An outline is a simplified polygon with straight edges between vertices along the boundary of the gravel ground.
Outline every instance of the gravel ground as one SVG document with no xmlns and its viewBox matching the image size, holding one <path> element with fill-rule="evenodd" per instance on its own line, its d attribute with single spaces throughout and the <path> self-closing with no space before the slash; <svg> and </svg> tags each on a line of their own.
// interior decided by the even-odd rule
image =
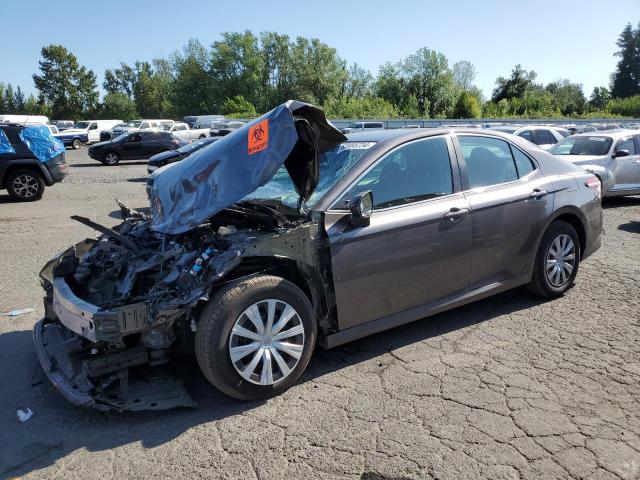
<svg viewBox="0 0 640 480">
<path fill-rule="evenodd" d="M 89 159 L 83 150 L 68 153 L 72 173 L 66 181 L 47 190 L 42 201 L 29 204 L 10 203 L 6 194 L 0 196 L 0 312 L 33 306 L 35 313 L 13 318 L 0 317 L 0 478 L 260 478 L 391 479 L 538 478 L 639 479 L 640 473 L 640 198 L 629 198 L 605 203 L 605 229 L 602 248 L 582 265 L 574 288 L 565 297 L 547 303 L 519 289 L 329 351 L 317 350 L 301 383 L 279 397 L 263 402 L 241 403 L 228 399 L 208 385 L 192 358 L 179 359 L 178 365 L 197 404 L 196 409 L 134 415 L 104 414 L 80 410 L 66 403 L 45 380 L 33 352 L 30 329 L 43 312 L 37 271 L 54 253 L 94 232 L 67 217 L 76 213 L 110 225 L 118 222 L 114 197 L 134 207 L 145 206 L 144 182 L 146 167 L 142 163 L 105 167 Z M 16 420 L 16 408 L 30 407 L 36 414 L 24 425 Z"/>
</svg>

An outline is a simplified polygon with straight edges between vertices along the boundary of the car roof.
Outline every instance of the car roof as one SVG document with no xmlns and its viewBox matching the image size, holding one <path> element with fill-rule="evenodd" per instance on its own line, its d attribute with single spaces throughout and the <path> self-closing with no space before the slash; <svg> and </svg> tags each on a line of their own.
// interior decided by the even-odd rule
<svg viewBox="0 0 640 480">
<path fill-rule="evenodd" d="M 607 136 L 617 138 L 627 135 L 631 134 L 636 135 L 640 134 L 640 130 L 622 129 L 613 129 L 609 130 L 599 130 L 592 132 L 584 132 L 573 135 L 575 137 L 582 137 L 589 136 L 587 137 L 600 136 Z"/>
<path fill-rule="evenodd" d="M 498 130 L 473 128 L 455 127 L 447 128 L 443 127 L 433 128 L 408 129 L 404 128 L 366 131 L 367 130 L 345 134 L 348 142 L 380 142 L 390 140 L 397 140 L 405 137 L 409 140 L 452 133 L 478 135 L 489 135 L 509 139 L 513 139 L 513 135 Z"/>
</svg>

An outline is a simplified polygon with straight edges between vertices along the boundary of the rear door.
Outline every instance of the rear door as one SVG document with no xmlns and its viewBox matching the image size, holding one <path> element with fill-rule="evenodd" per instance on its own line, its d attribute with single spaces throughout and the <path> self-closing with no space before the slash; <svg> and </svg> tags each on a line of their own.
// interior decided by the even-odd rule
<svg viewBox="0 0 640 480">
<path fill-rule="evenodd" d="M 451 295 L 466 292 L 471 237 L 469 205 L 460 189 L 459 174 L 450 139 L 444 135 L 405 143 L 395 148 L 376 161 L 347 191 L 325 215 L 325 226 L 330 242 L 333 275 L 340 330 L 437 301 Z M 351 225 L 344 206 L 353 195 L 368 190 L 373 191 L 374 209 L 368 226 L 360 227 Z"/>
<path fill-rule="evenodd" d="M 615 179 L 615 184 L 611 191 L 635 191 L 640 189 L 640 152 L 632 136 L 628 136 L 620 139 L 616 142 L 613 151 L 614 158 L 612 158 L 613 171 Z M 629 155 L 622 157 L 615 157 L 616 152 L 623 150 L 628 151 Z"/>
<path fill-rule="evenodd" d="M 471 207 L 472 247 L 469 274 L 469 284 L 471 290 L 527 274 L 533 264 L 538 236 L 553 208 L 553 183 L 544 177 L 534 160 L 517 147 L 501 138 L 478 135 L 458 135 L 457 146 L 464 161 L 462 175 L 466 198 Z"/>
</svg>

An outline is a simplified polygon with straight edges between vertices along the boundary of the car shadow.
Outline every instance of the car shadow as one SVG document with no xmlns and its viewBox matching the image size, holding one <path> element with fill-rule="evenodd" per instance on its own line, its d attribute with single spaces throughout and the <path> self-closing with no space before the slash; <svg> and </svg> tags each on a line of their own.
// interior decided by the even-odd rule
<svg viewBox="0 0 640 480">
<path fill-rule="evenodd" d="M 119 219 L 123 219 L 121 210 L 119 208 L 118 210 L 114 210 L 108 213 L 108 216 L 112 218 Z M 150 207 L 144 207 L 140 208 L 135 208 L 136 211 L 140 213 L 148 216 L 152 214 L 151 213 Z"/>
<path fill-rule="evenodd" d="M 607 198 L 603 199 L 602 204 L 602 209 L 607 209 L 628 206 L 626 207 L 640 206 L 640 196 L 628 196 L 626 197 L 617 197 Z"/>
<path fill-rule="evenodd" d="M 636 233 L 640 234 L 640 221 L 630 221 L 630 222 L 619 225 L 618 228 L 620 230 L 631 233 Z"/>
<path fill-rule="evenodd" d="M 135 178 L 130 178 L 126 179 L 127 182 L 136 183 L 147 183 L 148 177 L 133 177 Z"/>
<path fill-rule="evenodd" d="M 190 429 L 199 425 L 249 412 L 266 402 L 240 402 L 226 397 L 209 384 L 201 373 L 194 356 L 177 356 L 173 361 L 174 371 L 179 372 L 184 384 L 198 406 L 192 409 L 180 409 L 162 412 L 128 413 L 102 413 L 75 407 L 66 402 L 49 383 L 36 360 L 29 331 L 14 331 L 0 335 L 0 378 L 4 379 L 0 396 L 0 431 L 5 433 L 0 452 L 0 478 L 23 475 L 54 464 L 78 449 L 99 452 L 138 442 L 146 448 L 153 448 L 175 439 Z M 506 314 L 535 306 L 545 301 L 523 290 L 518 289 L 400 327 L 330 350 L 317 349 L 308 368 L 298 384 L 303 384 L 409 345 L 473 326 Z M 16 418 L 16 408 L 30 407 L 35 414 L 27 423 L 19 424 Z"/>
<path fill-rule="evenodd" d="M 95 162 L 91 163 L 70 163 L 70 167 L 74 168 L 79 167 L 79 168 L 94 167 L 110 167 L 107 165 L 103 165 L 100 161 L 96 160 Z M 147 165 L 149 162 L 145 160 L 141 161 L 135 161 L 123 160 L 117 165 L 118 167 L 140 165 Z"/>
<path fill-rule="evenodd" d="M 10 195 L 6 194 L 0 194 L 0 204 L 13 203 L 18 203 L 17 201 L 13 199 Z"/>
</svg>

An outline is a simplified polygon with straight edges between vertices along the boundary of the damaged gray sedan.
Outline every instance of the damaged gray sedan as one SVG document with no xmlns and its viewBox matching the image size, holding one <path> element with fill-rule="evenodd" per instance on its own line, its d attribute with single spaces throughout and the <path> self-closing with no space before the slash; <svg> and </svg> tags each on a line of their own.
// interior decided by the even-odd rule
<svg viewBox="0 0 640 480">
<path fill-rule="evenodd" d="M 112 230 L 81 217 L 74 218 L 101 233 L 97 240 L 87 239 L 50 260 L 40 274 L 45 292 L 45 318 L 34 326 L 35 350 L 47 376 L 71 403 L 103 409 L 141 410 L 193 405 L 179 381 L 163 371 L 175 352 L 194 352 L 205 377 L 223 393 L 241 400 L 264 398 L 284 391 L 298 380 L 306 368 L 316 343 L 329 348 L 522 285 L 546 297 L 560 296 L 573 284 L 580 262 L 599 248 L 602 226 L 600 183 L 596 177 L 515 137 L 494 132 L 458 129 L 384 130 L 351 134 L 347 138 L 327 122 L 321 110 L 292 100 L 182 161 L 157 170 L 152 176 L 150 216 L 121 206 L 124 222 Z"/>
</svg>

